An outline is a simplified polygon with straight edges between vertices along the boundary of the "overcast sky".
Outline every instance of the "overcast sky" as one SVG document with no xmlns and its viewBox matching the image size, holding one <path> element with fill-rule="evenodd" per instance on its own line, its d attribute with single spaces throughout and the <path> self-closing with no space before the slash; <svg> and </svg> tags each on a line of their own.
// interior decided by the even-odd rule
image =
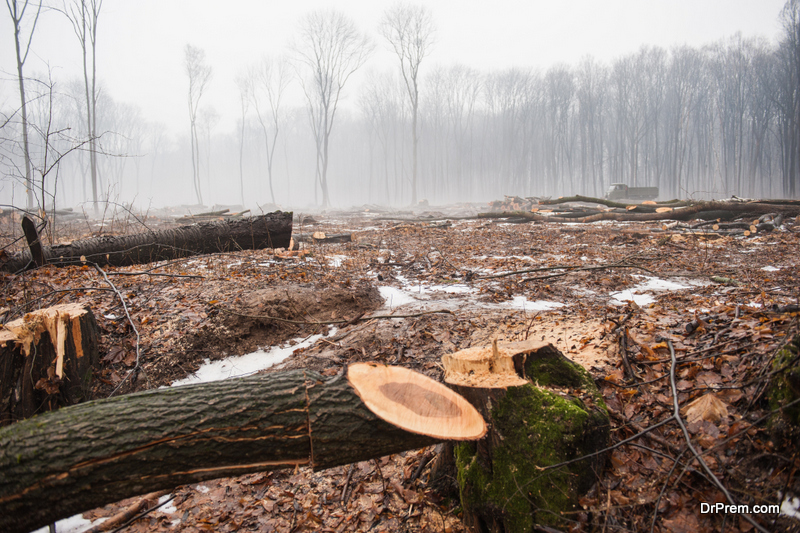
<svg viewBox="0 0 800 533">
<path fill-rule="evenodd" d="M 237 0 L 223 3 L 216 0 L 105 0 L 99 21 L 98 76 L 114 100 L 138 105 L 146 119 L 164 123 L 174 134 L 188 130 L 186 97 L 187 83 L 183 68 L 183 48 L 188 42 L 205 50 L 214 75 L 203 104 L 213 106 L 222 117 L 218 132 L 233 128 L 238 115 L 238 93 L 233 80 L 238 72 L 263 55 L 284 52 L 303 14 L 315 9 L 333 7 L 352 17 L 361 30 L 370 33 L 378 43 L 377 51 L 365 68 L 395 68 L 394 60 L 375 31 L 383 12 L 394 0 L 297 0 L 281 1 Z M 519 0 L 436 0 L 423 2 L 431 10 L 438 29 L 436 46 L 422 67 L 460 63 L 484 70 L 523 66 L 545 69 L 559 62 L 575 65 L 587 54 L 606 62 L 647 45 L 670 47 L 685 44 L 698 47 L 741 32 L 745 37 L 760 36 L 773 42 L 779 32 L 778 16 L 785 0 Z M 51 11 L 41 18 L 26 69 L 28 75 L 45 71 L 48 63 L 59 81 L 81 76 L 80 48 L 68 22 L 59 14 Z M 0 104 L 5 108 L 17 101 L 13 33 L 5 5 L 0 18 Z M 349 88 L 350 101 L 355 101 L 355 83 Z"/>
</svg>

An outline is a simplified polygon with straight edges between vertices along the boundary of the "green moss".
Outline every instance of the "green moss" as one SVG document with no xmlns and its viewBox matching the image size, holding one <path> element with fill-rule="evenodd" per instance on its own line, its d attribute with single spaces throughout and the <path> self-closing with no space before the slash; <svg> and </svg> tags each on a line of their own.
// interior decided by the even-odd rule
<svg viewBox="0 0 800 533">
<path fill-rule="evenodd" d="M 774 373 L 771 383 L 769 398 L 770 408 L 776 410 L 800 398 L 800 336 L 795 336 L 790 342 L 779 351 L 772 363 L 772 369 Z M 781 410 L 783 419 L 792 425 L 800 427 L 800 404 Z"/>
<path fill-rule="evenodd" d="M 563 356 L 554 346 L 550 345 L 529 354 L 525 362 L 525 374 L 533 383 L 544 386 L 570 387 L 576 389 L 581 389 L 591 394 L 594 401 L 603 411 L 607 411 L 607 407 L 590 374 L 580 365 Z"/>
<path fill-rule="evenodd" d="M 557 525 L 561 523 L 561 512 L 572 510 L 579 494 L 589 488 L 595 479 L 594 468 L 600 468 L 604 459 L 593 458 L 555 469 L 542 471 L 541 467 L 557 464 L 592 452 L 606 445 L 609 431 L 608 416 L 605 410 L 587 409 L 580 400 L 563 397 L 554 392 L 530 385 L 510 388 L 505 396 L 493 407 L 491 415 L 496 433 L 488 442 L 459 444 L 455 450 L 463 507 L 477 510 L 484 520 L 501 522 L 508 533 L 532 531 L 534 524 Z"/>
</svg>

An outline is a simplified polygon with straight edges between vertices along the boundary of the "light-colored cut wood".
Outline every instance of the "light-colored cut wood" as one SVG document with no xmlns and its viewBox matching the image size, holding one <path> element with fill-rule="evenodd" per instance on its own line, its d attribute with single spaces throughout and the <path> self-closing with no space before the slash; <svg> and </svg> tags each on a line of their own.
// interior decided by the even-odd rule
<svg viewBox="0 0 800 533">
<path fill-rule="evenodd" d="M 445 381 L 452 385 L 492 389 L 526 385 L 528 381 L 521 372 L 526 354 L 533 352 L 544 346 L 544 344 L 532 341 L 515 342 L 498 345 L 496 341 L 490 346 L 481 346 L 468 348 L 457 352 L 443 356 L 442 361 L 445 371 Z"/>
<path fill-rule="evenodd" d="M 410 432 L 448 440 L 474 440 L 482 437 L 486 431 L 486 424 L 477 410 L 463 398 L 445 386 L 423 375 L 401 367 L 394 367 L 373 363 L 356 363 L 348 368 L 348 380 L 368 409 L 383 420 Z"/>
</svg>

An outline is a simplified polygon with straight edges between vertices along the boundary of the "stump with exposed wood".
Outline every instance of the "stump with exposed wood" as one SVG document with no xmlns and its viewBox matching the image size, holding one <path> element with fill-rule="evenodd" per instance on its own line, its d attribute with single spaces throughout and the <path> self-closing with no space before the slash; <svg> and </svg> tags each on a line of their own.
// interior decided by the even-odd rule
<svg viewBox="0 0 800 533">
<path fill-rule="evenodd" d="M 64 304 L 32 312 L 21 318 L 5 324 L 0 332 L 0 426 L 66 405 L 71 405 L 88 399 L 90 391 L 91 369 L 98 359 L 97 326 L 94 316 L 88 307 L 78 304 Z"/>
<path fill-rule="evenodd" d="M 594 454 L 608 445 L 610 430 L 608 413 L 599 391 L 586 371 L 562 355 L 555 347 L 531 342 L 519 342 L 467 349 L 444 357 L 445 381 L 468 400 L 484 417 L 489 427 L 487 435 L 479 441 L 456 444 L 454 452 L 465 524 L 478 532 L 530 532 L 537 525 L 562 525 L 562 513 L 573 511 L 579 496 L 590 488 L 604 467 L 605 454 Z M 559 467 L 547 468 L 583 457 L 586 458 Z"/>
<path fill-rule="evenodd" d="M 479 439 L 487 428 L 477 411 L 459 395 L 438 382 L 407 369 L 364 363 L 350 366 L 348 374 L 325 381 L 321 375 L 308 371 L 293 371 L 150 391 L 68 407 L 0 429 L 0 532 L 26 532 L 67 516 L 135 495 L 216 478 L 301 465 L 322 469 L 431 445 L 444 439 Z"/>
</svg>

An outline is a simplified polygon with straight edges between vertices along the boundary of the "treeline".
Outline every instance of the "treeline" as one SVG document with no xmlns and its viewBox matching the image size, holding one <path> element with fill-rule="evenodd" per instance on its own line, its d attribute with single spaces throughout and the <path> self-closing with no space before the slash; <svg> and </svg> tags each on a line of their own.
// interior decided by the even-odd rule
<svg viewBox="0 0 800 533">
<path fill-rule="evenodd" d="M 104 199 L 145 204 L 153 197 L 158 204 L 193 203 L 201 191 L 206 203 L 280 204 L 285 207 L 321 204 L 324 198 L 339 207 L 367 203 L 406 205 L 415 197 L 435 203 L 488 200 L 510 194 L 530 196 L 601 195 L 610 183 L 621 182 L 634 186 L 659 186 L 663 197 L 797 197 L 800 190 L 800 0 L 789 0 L 779 15 L 782 31 L 777 41 L 736 36 L 701 48 L 681 47 L 668 50 L 650 46 L 606 64 L 588 57 L 576 65 L 556 65 L 544 70 L 520 68 L 484 73 L 463 65 L 435 66 L 435 51 L 420 72 L 417 117 L 417 180 L 414 175 L 412 106 L 407 85 L 396 64 L 381 71 L 368 67 L 362 82 L 347 87 L 323 160 L 318 115 L 299 98 L 286 98 L 273 116 L 270 84 L 298 95 L 303 84 L 285 77 L 292 69 L 256 66 L 232 86 L 231 97 L 241 101 L 241 116 L 234 132 L 219 131 L 219 114 L 211 107 L 200 107 L 192 127 L 193 134 L 171 138 L 163 125 L 145 120 L 135 106 L 117 103 L 101 89 L 96 103 L 98 183 Z M 59 84 L 43 73 L 28 79 L 31 158 L 42 199 L 55 198 L 64 206 L 91 199 L 90 152 L 85 146 L 87 105 L 82 82 Z M 7 107 L 0 121 L 0 164 L 3 168 L 1 196 L 8 203 L 21 203 L 24 180 L 19 112 Z"/>
<path fill-rule="evenodd" d="M 613 182 L 661 187 L 661 197 L 712 196 L 797 196 L 800 179 L 798 166 L 800 131 L 800 96 L 797 6 L 794 2 L 793 21 L 783 41 L 773 46 L 762 40 L 735 38 L 699 49 L 683 47 L 668 51 L 650 46 L 606 65 L 589 58 L 575 66 L 557 65 L 544 72 L 520 69 L 484 74 L 462 66 L 439 68 L 426 77 L 421 111 L 421 183 L 423 197 L 455 199 L 493 198 L 501 194 L 545 195 L 578 193 L 598 196 Z M 396 164 L 407 145 L 404 110 L 386 84 L 374 83 L 366 88 L 367 111 L 364 115 L 378 141 L 372 151 L 373 168 L 380 168 L 389 192 L 403 179 L 405 166 Z"/>
</svg>

